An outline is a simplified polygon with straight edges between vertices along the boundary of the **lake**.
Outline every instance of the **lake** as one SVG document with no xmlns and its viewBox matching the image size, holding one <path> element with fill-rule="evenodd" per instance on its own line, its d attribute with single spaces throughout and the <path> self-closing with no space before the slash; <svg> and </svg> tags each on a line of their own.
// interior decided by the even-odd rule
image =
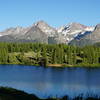
<svg viewBox="0 0 100 100">
<path fill-rule="evenodd" d="M 100 68 L 91 68 L 93 69 L 85 68 L 48 68 L 32 66 L 14 65 L 0 65 L 0 86 L 5 86 L 14 88 L 25 91 L 25 92 L 32 93 L 36 95 L 41 98 L 45 98 L 49 96 L 57 97 L 61 97 L 62 96 L 67 95 L 71 97 L 76 96 L 82 93 L 85 97 L 86 96 L 88 92 L 91 96 L 91 94 L 95 94 L 100 95 Z"/>
</svg>

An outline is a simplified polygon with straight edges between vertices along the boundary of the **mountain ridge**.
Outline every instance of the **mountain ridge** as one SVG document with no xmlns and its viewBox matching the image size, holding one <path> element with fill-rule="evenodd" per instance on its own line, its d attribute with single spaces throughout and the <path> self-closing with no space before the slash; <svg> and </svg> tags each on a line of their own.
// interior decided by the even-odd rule
<svg viewBox="0 0 100 100">
<path fill-rule="evenodd" d="M 69 24 L 64 25 L 58 28 L 55 28 L 47 24 L 45 21 L 41 20 L 37 22 L 36 22 L 32 25 L 28 27 L 18 27 L 20 26 L 13 28 L 9 28 L 1 32 L 0 33 L 0 41 L 3 42 L 23 42 L 21 41 L 26 42 L 39 42 L 51 44 L 65 43 L 66 44 L 77 45 L 81 43 L 81 42 L 86 40 L 91 41 L 96 41 L 92 43 L 92 44 L 96 42 L 99 42 L 100 33 L 99 35 L 100 29 L 100 24 L 98 24 L 95 26 L 86 26 L 82 24 L 74 22 Z M 93 38 L 89 39 L 89 37 L 90 36 Z M 87 42 L 87 44 L 91 44 L 89 43 Z M 84 45 L 84 42 L 83 43 Z"/>
</svg>

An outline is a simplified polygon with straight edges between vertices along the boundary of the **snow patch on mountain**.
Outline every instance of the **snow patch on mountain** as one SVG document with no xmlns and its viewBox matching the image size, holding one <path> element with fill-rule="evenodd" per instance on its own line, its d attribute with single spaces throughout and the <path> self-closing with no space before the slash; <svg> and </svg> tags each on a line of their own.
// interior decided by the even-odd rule
<svg viewBox="0 0 100 100">
<path fill-rule="evenodd" d="M 84 31 L 94 31 L 95 27 L 88 27 L 84 29 L 86 30 Z"/>
<path fill-rule="evenodd" d="M 4 36 L 0 34 L 0 37 Z"/>
<path fill-rule="evenodd" d="M 80 36 L 81 39 L 81 36 L 85 35 L 86 35 L 86 32 L 89 33 L 93 31 L 94 31 L 95 27 L 90 27 L 77 23 L 70 23 L 70 24 L 63 26 L 57 29 L 58 33 L 63 34 L 61 35 L 65 36 L 67 42 L 65 43 L 68 43 L 72 40 L 78 36 Z M 82 34 L 83 35 L 81 35 L 81 34 Z"/>
</svg>

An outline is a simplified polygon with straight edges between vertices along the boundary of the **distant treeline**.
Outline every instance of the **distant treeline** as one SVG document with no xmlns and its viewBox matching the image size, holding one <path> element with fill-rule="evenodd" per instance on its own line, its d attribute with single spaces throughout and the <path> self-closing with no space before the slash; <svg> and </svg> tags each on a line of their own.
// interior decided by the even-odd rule
<svg viewBox="0 0 100 100">
<path fill-rule="evenodd" d="M 37 65 L 41 65 L 46 66 L 50 64 L 62 64 L 64 66 L 81 66 L 79 65 L 84 66 L 99 66 L 100 62 L 100 47 L 98 45 L 94 46 L 87 46 L 80 48 L 82 47 L 71 46 L 63 44 L 48 44 L 32 43 L 0 43 L 0 64 L 20 64 Z"/>
</svg>

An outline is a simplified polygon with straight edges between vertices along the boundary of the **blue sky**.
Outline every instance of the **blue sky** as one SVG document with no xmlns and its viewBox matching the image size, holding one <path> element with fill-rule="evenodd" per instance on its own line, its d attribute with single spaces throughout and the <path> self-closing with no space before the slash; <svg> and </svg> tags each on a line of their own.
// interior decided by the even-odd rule
<svg viewBox="0 0 100 100">
<path fill-rule="evenodd" d="M 57 27 L 61 26 L 70 22 L 78 22 L 87 25 L 95 25 L 99 23 L 100 23 L 100 0 L 0 0 L 0 30 L 3 30 L 10 27 L 15 26 L 13 27 L 19 26 L 23 26 L 25 27 L 30 25 L 39 20 L 43 20 L 45 21 L 52 26 Z"/>
</svg>

